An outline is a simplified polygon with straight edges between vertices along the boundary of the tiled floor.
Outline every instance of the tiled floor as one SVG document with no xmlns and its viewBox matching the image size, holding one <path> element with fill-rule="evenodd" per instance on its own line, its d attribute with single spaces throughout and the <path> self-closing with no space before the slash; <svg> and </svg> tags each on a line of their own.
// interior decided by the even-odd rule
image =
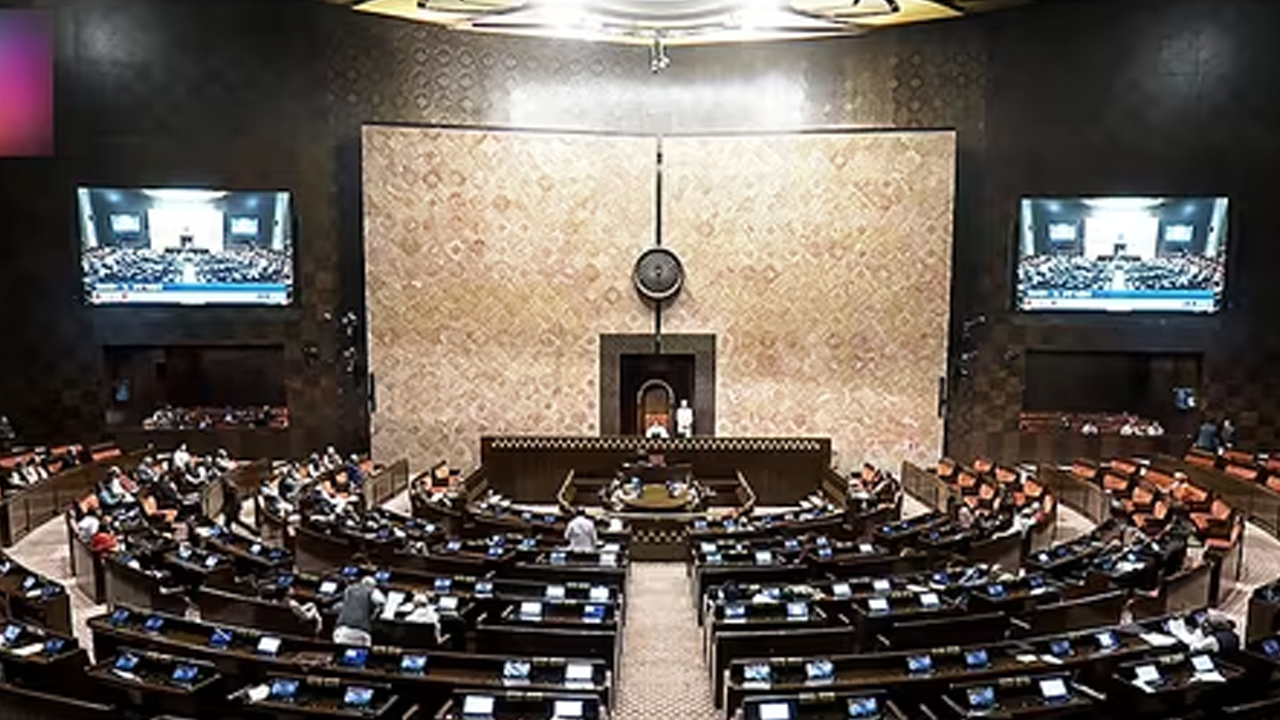
<svg viewBox="0 0 1280 720">
<path fill-rule="evenodd" d="M 681 563 L 644 563 L 632 563 L 627 586 L 627 606 L 620 671 L 617 679 L 618 695 L 614 716 L 615 720 L 714 720 L 718 715 L 713 706 L 708 670 L 703 655 L 701 631 L 698 627 L 685 565 Z"/>
</svg>

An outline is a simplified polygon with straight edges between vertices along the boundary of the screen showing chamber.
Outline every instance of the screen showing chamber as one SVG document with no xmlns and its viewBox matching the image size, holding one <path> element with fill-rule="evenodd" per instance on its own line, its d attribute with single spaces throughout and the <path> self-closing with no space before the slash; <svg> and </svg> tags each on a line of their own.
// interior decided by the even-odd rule
<svg viewBox="0 0 1280 720">
<path fill-rule="evenodd" d="M 81 187 L 77 190 L 83 284 L 88 301 L 93 305 L 136 304 L 206 305 L 211 304 L 288 305 L 292 299 L 294 276 L 291 194 L 283 191 L 236 191 L 205 189 Z"/>
<path fill-rule="evenodd" d="M 1024 198 L 1020 203 L 1017 307 L 1024 311 L 1076 311 L 1212 313 L 1219 310 L 1225 281 L 1228 213 L 1227 197 L 1077 197 L 1073 198 Z"/>
</svg>

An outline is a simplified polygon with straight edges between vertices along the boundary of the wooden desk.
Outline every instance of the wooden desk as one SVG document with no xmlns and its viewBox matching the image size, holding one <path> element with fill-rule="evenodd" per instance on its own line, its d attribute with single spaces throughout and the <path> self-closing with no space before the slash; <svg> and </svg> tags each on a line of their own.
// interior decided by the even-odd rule
<svg viewBox="0 0 1280 720">
<path fill-rule="evenodd" d="M 1089 718 L 1100 710 L 1093 694 L 1082 690 L 1073 683 L 1070 674 L 1055 673 L 1042 675 L 1005 678 L 995 682 L 969 682 L 953 685 L 943 696 L 944 703 L 954 718 L 990 718 L 994 720 L 1034 719 L 1039 720 L 1061 720 Z M 1050 700 L 1045 698 L 1045 688 L 1057 684 L 1066 694 L 1062 699 Z M 984 697 L 993 704 L 984 704 Z"/>
<path fill-rule="evenodd" d="M 508 660 L 528 663 L 528 675 L 521 681 L 523 689 L 542 692 L 562 692 L 579 686 L 612 701 L 612 666 L 603 658 L 567 656 L 561 652 L 532 656 L 512 652 L 512 648 L 503 648 L 501 654 L 489 655 L 443 651 L 433 648 L 378 647 L 371 651 L 365 668 L 338 667 L 337 660 L 343 648 L 326 641 L 185 619 L 181 615 L 159 614 L 165 619 L 161 633 L 146 632 L 142 622 L 153 613 L 132 607 L 128 621 L 114 627 L 105 615 L 88 620 L 97 652 L 106 655 L 124 648 L 140 648 L 211 661 L 223 675 L 239 683 L 258 682 L 272 673 L 317 672 L 355 682 L 390 684 L 399 695 L 413 699 L 426 711 L 433 712 L 447 700 L 454 687 L 503 689 L 513 682 L 504 678 Z M 408 672 L 403 669 L 404 656 L 424 654 L 429 657 L 422 672 Z M 262 637 L 277 637 L 281 642 L 277 654 L 270 656 L 256 652 Z M 590 668 L 584 685 L 566 679 L 569 665 Z M 231 632 L 230 642 L 224 646 L 211 645 L 210 639 L 218 629 Z"/>
<path fill-rule="evenodd" d="M 533 693 L 513 690 L 497 693 L 485 693 L 459 689 L 446 705 L 433 717 L 437 720 L 459 720 L 477 718 L 475 714 L 464 712 L 470 697 L 477 696 L 492 699 L 492 719 L 497 720 L 544 720 L 557 717 L 573 717 L 585 720 L 608 720 L 608 709 L 597 696 L 583 693 Z M 556 712 L 558 708 L 567 710 L 572 709 L 573 715 Z"/>
<path fill-rule="evenodd" d="M 224 705 L 227 689 L 222 675 L 209 662 L 159 653 L 124 649 L 115 654 L 108 655 L 87 670 L 86 675 L 94 686 L 94 693 L 98 699 L 123 708 L 130 708 L 137 714 L 147 716 L 168 713 L 195 717 L 209 714 L 209 709 Z M 191 674 L 189 678 L 177 674 L 184 671 Z"/>
<path fill-rule="evenodd" d="M 116 707 L 105 704 L 74 699 L 58 692 L 43 692 L 21 687 L 5 682 L 0 682 L 0 706 L 13 717 L 25 720 L 119 720 L 121 713 Z"/>
<path fill-rule="evenodd" d="M 248 717 L 260 717 L 275 720 L 312 720 L 318 718 L 345 718 L 359 720 L 377 720 L 394 717 L 396 709 L 404 711 L 399 717 L 412 719 L 419 716 L 418 710 L 403 708 L 400 699 L 388 685 L 376 683 L 333 681 L 335 679 L 295 674 L 273 674 L 264 678 L 263 684 L 268 693 L 265 699 L 254 701 L 244 692 L 238 692 L 231 697 L 239 703 Z M 282 687 L 281 683 L 290 683 L 296 690 L 288 699 L 277 694 L 276 689 Z M 362 692 L 368 695 L 356 704 L 352 702 Z"/>
<path fill-rule="evenodd" d="M 839 693 L 874 689 L 885 690 L 905 704 L 913 704 L 943 693 L 952 683 L 985 680 L 1026 673 L 1079 672 L 1092 681 L 1108 677 L 1121 662 L 1161 652 L 1133 634 L 1111 632 L 1115 645 L 1109 648 L 1102 647 L 1097 629 L 1023 641 L 1007 641 L 963 646 L 941 645 L 951 640 L 939 634 L 938 646 L 930 650 L 853 654 L 829 653 L 802 651 L 789 657 L 777 657 L 771 654 L 738 655 L 723 673 L 725 684 L 716 686 L 718 706 L 730 714 L 747 698 L 770 694 L 791 694 L 805 692 Z M 814 683 L 807 679 L 807 664 L 814 660 L 825 660 L 831 662 L 833 674 L 830 681 Z M 764 685 L 745 682 L 746 665 L 767 662 L 771 669 L 771 681 Z M 926 674 L 908 673 L 908 658 L 923 654 L 931 656 L 933 671 Z M 1067 642 L 1073 654 L 1050 661 L 1044 659 L 1059 640 Z M 989 663 L 984 666 L 970 666 L 967 657 L 977 650 L 985 651 Z M 1038 658 L 1031 662 L 1024 662 L 1030 655 Z"/>
<path fill-rule="evenodd" d="M 32 531 L 55 517 L 72 503 L 92 492 L 97 482 L 104 478 L 113 466 L 132 470 L 147 453 L 145 449 L 94 463 L 80 465 L 55 474 L 31 487 L 15 490 L 6 490 L 0 504 L 0 546 L 8 547 L 16 543 Z"/>
<path fill-rule="evenodd" d="M 11 617 L 38 625 L 64 635 L 72 635 L 70 600 L 66 590 L 61 584 L 31 571 L 3 553 L 0 553 L 0 569 L 5 570 L 0 575 L 0 594 L 4 599 Z"/>
<path fill-rule="evenodd" d="M 830 438 L 731 438 L 701 437 L 660 440 L 632 436 L 598 437 L 527 437 L 484 437 L 481 441 L 481 458 L 489 486 L 519 502 L 544 502 L 555 495 L 570 470 L 583 477 L 610 478 L 623 462 L 633 460 L 640 449 L 663 454 L 669 464 L 687 463 L 693 467 L 695 477 L 733 478 L 739 470 L 747 478 L 761 505 L 793 504 L 819 486 L 831 463 Z"/>
</svg>

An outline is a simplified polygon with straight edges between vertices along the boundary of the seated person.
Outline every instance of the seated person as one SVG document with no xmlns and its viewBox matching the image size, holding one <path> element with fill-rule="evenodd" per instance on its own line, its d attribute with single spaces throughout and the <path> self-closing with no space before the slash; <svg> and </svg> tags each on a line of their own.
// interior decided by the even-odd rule
<svg viewBox="0 0 1280 720">
<path fill-rule="evenodd" d="M 144 488 L 137 494 L 138 501 L 144 515 L 150 520 L 159 521 L 171 526 L 179 514 L 176 508 L 161 508 L 152 488 Z"/>
<path fill-rule="evenodd" d="M 112 528 L 112 523 L 109 518 L 101 523 L 90 539 L 89 543 L 90 549 L 95 555 L 100 556 L 110 554 L 120 548 L 120 544 Z"/>
<path fill-rule="evenodd" d="M 96 496 L 91 495 L 83 501 L 72 505 L 72 509 L 75 519 L 76 533 L 84 543 L 89 543 L 101 527 L 102 519 L 98 514 L 98 505 Z"/>
<path fill-rule="evenodd" d="M 133 503 L 134 499 L 125 486 L 122 471 L 117 467 L 113 467 L 108 471 L 108 476 L 98 483 L 97 492 L 97 497 L 101 507 L 110 510 L 124 505 Z"/>
<path fill-rule="evenodd" d="M 313 629 L 313 635 L 319 636 L 323 626 L 323 618 L 317 606 L 311 602 L 301 603 L 293 597 L 291 587 L 280 585 L 277 581 L 272 580 L 264 583 L 260 590 L 260 596 L 267 600 L 287 605 L 296 618 L 312 625 Z"/>
<path fill-rule="evenodd" d="M 225 448 L 220 448 L 215 455 L 214 463 L 220 471 L 227 472 L 234 470 L 237 466 L 236 462 L 230 458 L 229 454 Z"/>
<path fill-rule="evenodd" d="M 354 488 L 360 490 L 367 479 L 366 475 L 361 466 L 358 456 L 353 453 L 349 458 L 344 467 L 345 472 L 349 478 Z"/>
<path fill-rule="evenodd" d="M 417 593 L 408 604 L 410 609 L 404 619 L 408 623 L 422 624 L 434 626 L 436 645 L 443 641 L 440 624 L 439 615 L 430 598 L 425 593 Z"/>
<path fill-rule="evenodd" d="M 190 453 L 185 443 L 180 445 L 172 454 L 171 461 L 171 466 L 175 468 L 184 469 L 188 466 L 192 458 Z"/>
</svg>

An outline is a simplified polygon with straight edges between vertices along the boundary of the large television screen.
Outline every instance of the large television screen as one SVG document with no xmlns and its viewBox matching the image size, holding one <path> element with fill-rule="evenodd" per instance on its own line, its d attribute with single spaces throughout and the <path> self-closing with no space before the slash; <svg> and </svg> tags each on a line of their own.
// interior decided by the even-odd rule
<svg viewBox="0 0 1280 720">
<path fill-rule="evenodd" d="M 1024 311 L 1068 311 L 1214 313 L 1220 309 L 1224 285 L 1229 200 L 1224 197 L 1096 197 L 1092 198 L 1023 198 L 1020 210 L 1017 279 L 1017 307 Z"/>
<path fill-rule="evenodd" d="M 293 228 L 290 193 L 282 191 L 242 191 L 82 187 L 78 191 L 83 279 L 87 300 L 94 305 L 143 303 L 189 305 L 228 304 L 255 305 L 289 305 L 293 289 Z"/>
</svg>

